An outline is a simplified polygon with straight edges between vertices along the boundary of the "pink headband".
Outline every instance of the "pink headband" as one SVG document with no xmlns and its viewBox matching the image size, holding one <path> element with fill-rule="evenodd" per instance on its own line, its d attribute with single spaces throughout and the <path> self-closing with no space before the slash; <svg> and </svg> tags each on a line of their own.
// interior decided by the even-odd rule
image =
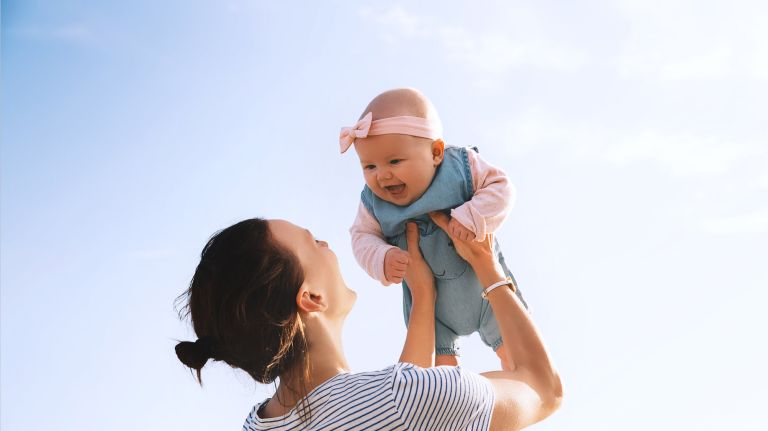
<svg viewBox="0 0 768 431">
<path fill-rule="evenodd" d="M 425 118 L 409 116 L 403 116 L 393 117 L 372 121 L 372 114 L 370 111 L 352 127 L 342 127 L 339 140 L 341 153 L 346 152 L 356 139 L 370 136 L 388 134 L 402 134 L 431 139 L 437 139 L 442 137 L 442 126 L 437 122 L 431 121 Z"/>
</svg>

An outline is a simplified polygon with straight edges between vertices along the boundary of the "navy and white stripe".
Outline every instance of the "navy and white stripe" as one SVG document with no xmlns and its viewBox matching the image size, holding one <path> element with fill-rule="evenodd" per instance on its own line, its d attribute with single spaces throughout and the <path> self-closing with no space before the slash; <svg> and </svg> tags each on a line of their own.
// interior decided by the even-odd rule
<svg viewBox="0 0 768 431">
<path fill-rule="evenodd" d="M 312 417 L 308 423 L 302 423 L 297 409 L 282 417 L 263 419 L 256 414 L 261 404 L 254 407 L 244 424 L 243 431 L 256 431 L 260 430 L 283 431 L 301 429 L 309 431 L 334 430 L 393 430 L 485 430 L 489 428 L 494 399 L 493 390 L 488 380 L 474 373 L 464 371 L 459 367 L 438 367 L 425 369 L 408 363 L 399 363 L 385 369 L 371 372 L 339 374 L 320 385 L 308 394 Z"/>
</svg>

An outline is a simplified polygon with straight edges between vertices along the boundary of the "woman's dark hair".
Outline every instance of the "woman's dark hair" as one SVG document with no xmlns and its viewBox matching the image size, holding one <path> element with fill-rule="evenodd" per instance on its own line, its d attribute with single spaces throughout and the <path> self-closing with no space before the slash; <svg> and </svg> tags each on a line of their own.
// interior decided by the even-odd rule
<svg viewBox="0 0 768 431">
<path fill-rule="evenodd" d="M 303 395 L 306 382 L 309 376 L 308 344 L 298 312 L 296 297 L 304 279 L 304 273 L 296 256 L 275 242 L 271 235 L 266 220 L 255 218 L 240 222 L 214 234 L 202 250 L 201 258 L 188 289 L 176 300 L 186 302 L 179 311 L 180 319 L 190 316 L 198 340 L 194 342 L 179 342 L 175 348 L 179 360 L 196 372 L 198 381 L 202 384 L 201 369 L 209 359 L 220 361 L 245 371 L 258 382 L 271 383 L 282 373 L 288 370 L 295 370 L 301 390 L 289 388 L 298 395 Z"/>
</svg>

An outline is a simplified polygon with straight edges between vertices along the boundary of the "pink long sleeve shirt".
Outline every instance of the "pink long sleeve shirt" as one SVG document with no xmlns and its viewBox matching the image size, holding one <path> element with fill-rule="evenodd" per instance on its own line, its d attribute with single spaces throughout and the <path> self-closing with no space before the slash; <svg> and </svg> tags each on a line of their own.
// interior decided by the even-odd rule
<svg viewBox="0 0 768 431">
<path fill-rule="evenodd" d="M 474 193 L 471 199 L 451 211 L 451 216 L 474 233 L 477 241 L 482 241 L 488 233 L 494 232 L 504 221 L 515 200 L 515 190 L 502 170 L 488 163 L 474 151 L 467 151 L 473 184 Z M 378 280 L 385 286 L 391 284 L 386 278 L 384 272 L 384 261 L 387 251 L 396 247 L 387 243 L 377 220 L 372 216 L 361 202 L 354 222 L 350 229 L 354 256 L 363 269 L 372 277 Z"/>
</svg>

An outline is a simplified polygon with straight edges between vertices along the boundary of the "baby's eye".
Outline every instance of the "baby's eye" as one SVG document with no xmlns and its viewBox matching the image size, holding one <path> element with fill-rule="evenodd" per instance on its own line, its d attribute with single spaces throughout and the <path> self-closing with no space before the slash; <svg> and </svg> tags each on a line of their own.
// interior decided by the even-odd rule
<svg viewBox="0 0 768 431">
<path fill-rule="evenodd" d="M 391 164 L 395 165 L 400 163 L 403 160 L 399 159 L 394 159 L 390 161 L 390 165 Z"/>
<path fill-rule="evenodd" d="M 370 170 L 375 168 L 375 165 L 365 165 L 364 168 L 366 170 Z"/>
</svg>

